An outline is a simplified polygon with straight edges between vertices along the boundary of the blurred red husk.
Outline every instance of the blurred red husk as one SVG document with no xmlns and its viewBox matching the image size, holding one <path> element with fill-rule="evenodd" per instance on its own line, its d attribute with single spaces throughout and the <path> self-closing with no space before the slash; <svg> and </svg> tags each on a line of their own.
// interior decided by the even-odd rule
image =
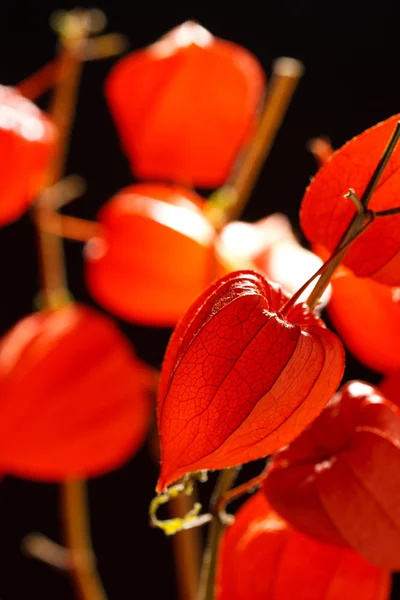
<svg viewBox="0 0 400 600">
<path fill-rule="evenodd" d="M 382 396 L 378 389 L 358 381 L 347 383 L 334 397 L 321 414 L 300 437 L 273 457 L 264 486 L 264 490 L 273 508 L 294 527 L 323 541 L 351 547 L 371 562 L 386 569 L 400 570 L 400 411 L 394 404 Z"/>
<path fill-rule="evenodd" d="M 345 345 L 356 357 L 360 361 L 368 367 L 381 373 L 388 373 L 400 370 L 400 289 L 381 284 L 369 278 L 362 278 L 358 277 L 345 267 L 340 266 L 335 272 L 331 280 L 332 294 L 328 306 L 328 314 L 335 328 Z M 330 254 L 323 248 L 319 247 L 315 250 L 325 261 Z"/>
<path fill-rule="evenodd" d="M 257 115 L 265 84 L 265 76 L 256 58 L 245 49 L 235 44 L 214 37 L 197 23 L 187 21 L 147 48 L 134 52 L 118 62 L 106 81 L 106 96 L 117 125 L 125 151 L 130 161 L 133 173 L 140 179 L 155 179 L 207 188 L 220 186 L 225 182 L 241 149 L 248 141 L 256 125 Z"/>
<path fill-rule="evenodd" d="M 120 465 L 138 450 L 146 435 L 151 415 L 151 403 L 147 392 L 152 383 L 150 371 L 135 357 L 128 342 L 109 318 L 81 305 L 70 304 L 57 310 L 40 312 L 24 318 L 3 337 L 0 344 L 0 420 L 1 424 L 0 465 L 1 472 L 44 481 L 55 481 L 99 475 Z"/>
<path fill-rule="evenodd" d="M 236 516 L 234 524 L 224 534 L 219 561 L 219 571 L 216 600 L 331 600 L 353 600 L 358 597 L 364 600 L 388 600 L 390 596 L 391 577 L 389 573 L 369 563 L 352 550 L 318 541 L 293 529 L 282 519 L 270 509 L 264 495 L 260 491 L 245 503 Z"/>
<path fill-rule="evenodd" d="M 330 252 L 334 250 L 356 211 L 354 204 L 350 199 L 342 197 L 352 188 L 360 199 L 384 151 L 400 117 L 395 115 L 354 138 L 331 156 L 318 172 L 305 193 L 300 211 L 300 221 L 303 232 L 311 243 L 324 245 Z M 358 277 L 371 277 L 378 282 L 393 286 L 400 285 L 400 214 L 375 219 L 366 232 L 355 241 L 343 259 L 343 264 L 353 271 Z M 372 197 L 369 207 L 375 211 L 382 211 L 399 206 L 398 190 L 400 179 L 400 146 L 393 153 Z"/>
<path fill-rule="evenodd" d="M 180 322 L 172 335 L 162 368 L 158 399 L 158 416 L 162 461 L 158 490 L 162 490 L 185 473 L 207 469 L 219 469 L 241 464 L 266 456 L 294 439 L 320 412 L 339 384 L 343 373 L 344 364 L 343 349 L 339 339 L 303 304 L 297 304 L 284 314 L 282 310 L 289 297 L 277 286 L 266 281 L 260 274 L 250 271 L 237 271 L 216 282 L 197 299 Z"/>
<path fill-rule="evenodd" d="M 17 219 L 26 211 L 42 187 L 46 170 L 49 164 L 56 141 L 56 130 L 49 118 L 31 102 L 20 94 L 17 89 L 0 85 L 0 161 L 1 167 L 0 190 L 0 225 L 4 225 Z"/>
<path fill-rule="evenodd" d="M 105 231 L 104 237 L 95 238 L 89 242 L 85 249 L 87 286 L 96 300 L 108 309 L 126 320 L 152 326 L 174 326 L 194 300 L 213 279 L 217 268 L 217 264 L 213 247 L 215 232 L 202 213 L 203 199 L 194 193 L 179 187 L 160 184 L 136 184 L 122 190 L 103 207 L 99 215 L 99 220 Z"/>
<path fill-rule="evenodd" d="M 388 399 L 395 404 L 400 407 L 400 372 L 392 373 L 388 375 L 380 382 L 379 387 L 380 392 Z"/>
</svg>

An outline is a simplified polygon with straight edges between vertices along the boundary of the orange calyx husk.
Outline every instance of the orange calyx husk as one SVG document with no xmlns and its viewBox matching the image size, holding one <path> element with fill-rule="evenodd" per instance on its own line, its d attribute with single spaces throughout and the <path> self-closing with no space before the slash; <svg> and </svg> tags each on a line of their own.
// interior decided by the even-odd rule
<svg viewBox="0 0 400 600">
<path fill-rule="evenodd" d="M 129 321 L 155 326 L 174 326 L 197 296 L 213 280 L 217 267 L 214 246 L 215 232 L 202 213 L 203 198 L 178 186 L 159 184 L 136 184 L 122 190 L 104 205 L 99 215 L 99 221 L 102 226 L 103 235 L 90 241 L 85 248 L 86 276 L 87 285 L 94 298 L 112 312 Z"/>
<path fill-rule="evenodd" d="M 391 577 L 389 572 L 372 565 L 352 550 L 313 539 L 292 528 L 270 508 L 262 492 L 258 493 L 248 500 L 237 513 L 234 524 L 226 531 L 222 540 L 216 589 L 216 600 L 279 600 L 296 598 L 296 600 L 353 600 L 358 597 L 368 600 L 389 600 Z"/>
<path fill-rule="evenodd" d="M 198 298 L 175 329 L 164 359 L 158 395 L 158 421 L 161 446 L 161 471 L 157 490 L 162 491 L 171 483 L 188 472 L 224 468 L 264 457 L 296 437 L 319 413 L 339 384 L 344 368 L 343 348 L 338 338 L 303 304 L 295 304 L 284 316 L 279 312 L 289 298 L 278 286 L 267 281 L 258 273 L 251 271 L 238 271 L 230 274 L 216 282 Z"/>
<path fill-rule="evenodd" d="M 396 570 L 400 569 L 400 411 L 394 404 L 382 396 L 378 389 L 359 381 L 355 381 L 347 384 L 338 392 L 316 420 L 293 442 L 273 457 L 263 487 L 268 500 L 274 509 L 294 527 L 323 541 L 351 547 L 372 563 L 385 569 Z"/>
<path fill-rule="evenodd" d="M 400 115 L 395 115 L 354 138 L 333 154 L 317 173 L 307 189 L 300 210 L 300 224 L 305 235 L 311 243 L 324 245 L 329 252 L 333 252 L 355 213 L 356 209 L 351 199 L 342 197 L 352 188 L 360 199 L 399 120 Z M 400 285 L 400 213 L 386 217 L 377 218 L 363 235 L 353 243 L 343 260 L 343 264 L 359 277 L 370 277 L 381 283 L 393 286 Z M 398 188 L 400 180 L 400 147 L 396 147 L 381 177 L 368 207 L 376 212 L 398 207 Z"/>
<path fill-rule="evenodd" d="M 1 433 L 0 464 L 2 472 L 44 481 L 55 481 L 99 475 L 117 467 L 138 450 L 146 435 L 151 415 L 151 403 L 149 394 L 150 376 L 148 370 L 135 356 L 128 342 L 109 318 L 85 306 L 71 304 L 53 311 L 45 311 L 27 316 L 11 329 L 0 341 L 0 410 L 2 429 Z"/>
<path fill-rule="evenodd" d="M 0 161 L 1 167 L 0 190 L 0 225 L 4 225 L 17 219 L 26 211 L 42 187 L 46 170 L 50 162 L 56 141 L 56 130 L 49 117 L 42 112 L 30 101 L 22 96 L 17 89 L 0 85 Z"/>
<path fill-rule="evenodd" d="M 388 399 L 396 405 L 400 407 L 400 371 L 398 372 L 390 373 L 380 382 L 379 387 L 380 392 Z"/>
<path fill-rule="evenodd" d="M 157 42 L 146 48 L 132 53 L 119 61 L 106 80 L 106 96 L 117 125 L 125 151 L 130 161 L 133 173 L 140 179 L 169 181 L 185 185 L 209 188 L 217 187 L 225 183 L 239 152 L 248 141 L 256 125 L 258 109 L 265 85 L 265 75 L 256 58 L 245 49 L 235 44 L 214 37 L 197 23 L 189 21 L 172 30 Z"/>
<path fill-rule="evenodd" d="M 400 289 L 384 285 L 372 279 L 358 277 L 345 267 L 340 266 L 336 271 L 331 280 L 332 294 L 328 306 L 328 314 L 336 330 L 347 348 L 354 354 L 357 359 L 370 368 L 381 373 L 388 373 L 400 371 Z M 325 249 L 319 247 L 315 250 L 321 257 L 326 259 L 328 255 Z"/>
</svg>

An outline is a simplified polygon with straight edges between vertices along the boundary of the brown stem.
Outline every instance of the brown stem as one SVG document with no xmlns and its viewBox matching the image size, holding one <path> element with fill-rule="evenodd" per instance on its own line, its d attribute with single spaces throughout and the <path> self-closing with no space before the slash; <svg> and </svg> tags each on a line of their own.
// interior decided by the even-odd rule
<svg viewBox="0 0 400 600">
<path fill-rule="evenodd" d="M 267 89 L 267 94 L 263 113 L 255 136 L 230 184 L 235 192 L 236 198 L 235 204 L 229 209 L 226 218 L 230 220 L 237 217 L 242 213 L 249 198 L 257 178 L 268 155 L 294 92 L 303 73 L 304 67 L 298 60 L 287 58 L 280 58 L 274 62 L 272 77 Z"/>
<path fill-rule="evenodd" d="M 267 93 L 262 115 L 256 132 L 249 146 L 245 151 L 237 169 L 233 174 L 232 178 L 222 190 L 215 193 L 216 212 L 212 210 L 213 201 L 211 196 L 210 216 L 218 230 L 223 224 L 238 217 L 243 211 L 249 199 L 258 176 L 269 153 L 295 90 L 304 70 L 302 63 L 292 58 L 279 58 L 274 63 L 272 76 L 267 88 Z M 221 200 L 222 206 L 217 206 Z"/>
<path fill-rule="evenodd" d="M 266 476 L 266 467 L 260 474 L 256 476 L 244 483 L 232 489 L 227 491 L 222 497 L 219 502 L 217 506 L 217 513 L 221 516 L 222 520 L 229 521 L 231 516 L 226 513 L 226 508 L 227 504 L 244 495 L 256 489 L 261 485 L 264 480 Z"/>
<path fill-rule="evenodd" d="M 204 554 L 200 582 L 200 586 L 198 600 L 214 600 L 215 594 L 215 585 L 219 547 L 222 535 L 227 523 L 222 520 L 221 516 L 218 512 L 218 507 L 222 499 L 233 483 L 238 473 L 239 467 L 234 467 L 221 471 L 213 495 L 211 503 L 212 513 L 214 517 L 211 524 L 207 546 Z"/>
<path fill-rule="evenodd" d="M 400 121 L 398 121 L 390 139 L 375 170 L 368 183 L 360 200 L 362 205 L 367 209 L 370 200 L 388 163 L 397 145 L 400 138 Z"/>
<path fill-rule="evenodd" d="M 73 66 L 57 57 L 46 64 L 30 75 L 16 86 L 23 96 L 31 100 L 35 100 L 52 88 L 59 84 L 62 79 L 67 76 L 69 66 Z M 80 52 L 79 61 L 85 61 L 96 60 L 113 56 L 120 54 L 126 50 L 128 45 L 127 38 L 120 34 L 114 34 L 106 34 L 95 39 L 86 41 Z"/>
<path fill-rule="evenodd" d="M 363 226 L 349 240 L 344 246 L 338 247 L 335 251 L 325 262 L 296 292 L 281 308 L 279 312 L 282 315 L 286 315 L 313 281 L 319 276 L 321 277 L 307 300 L 308 306 L 313 309 L 326 288 L 334 272 L 339 265 L 344 255 L 356 238 L 364 232 L 372 223 L 374 219 L 374 212 L 368 211 L 365 216 L 366 220 Z M 320 283 L 322 291 L 319 289 Z M 326 277 L 326 272 L 329 275 Z"/>
<path fill-rule="evenodd" d="M 374 219 L 374 214 L 370 212 L 363 215 L 359 215 L 352 223 L 348 229 L 342 245 L 338 246 L 332 255 L 321 268 L 322 273 L 320 278 L 308 298 L 306 302 L 310 309 L 313 310 L 327 287 L 333 274 L 342 261 L 345 255 L 356 238 L 362 234 L 372 223 Z"/>
<path fill-rule="evenodd" d="M 103 230 L 102 226 L 95 222 L 84 219 L 59 214 L 51 210 L 43 209 L 40 216 L 41 224 L 41 230 L 51 235 L 78 241 L 86 242 L 95 237 L 101 236 Z"/>
<path fill-rule="evenodd" d="M 177 581 L 179 593 L 179 597 L 183 600 L 195 600 L 197 593 L 200 573 L 201 547 L 201 540 L 198 527 L 193 529 L 183 530 L 175 534 L 172 539 L 175 560 Z M 196 500 L 194 491 L 191 496 L 182 494 L 170 500 L 169 509 L 171 517 L 177 517 L 182 518 L 193 509 Z"/>
<path fill-rule="evenodd" d="M 63 78 L 64 74 L 60 66 L 58 58 L 55 58 L 29 76 L 18 84 L 17 87 L 23 96 L 31 100 L 35 100 L 58 83 L 59 80 Z"/>
<path fill-rule="evenodd" d="M 335 256 L 335 260 L 331 261 L 329 265 L 324 271 L 306 302 L 311 309 L 315 307 L 326 288 L 334 272 L 343 259 L 351 244 L 372 222 L 375 217 L 375 213 L 367 210 L 372 196 L 387 165 L 400 139 L 400 122 L 398 122 L 376 168 L 369 181 L 359 202 L 363 212 L 358 211 L 356 212 L 339 242 L 332 256 Z M 350 190 L 350 193 L 354 194 L 354 190 Z"/>
<path fill-rule="evenodd" d="M 85 13 L 76 13 L 69 18 L 74 21 L 74 27 L 69 27 L 66 20 L 65 31 L 60 33 L 60 51 L 56 62 L 60 77 L 53 93 L 49 111 L 58 131 L 57 147 L 54 156 L 43 185 L 44 190 L 53 186 L 61 179 L 68 151 L 70 135 L 74 118 L 78 90 L 82 69 L 82 65 L 77 50 L 84 44 L 88 34 Z M 66 302 L 67 295 L 66 275 L 62 242 L 60 237 L 48 233 L 42 225 L 42 221 L 47 209 L 51 208 L 51 199 L 45 190 L 40 196 L 36 204 L 36 222 L 38 230 L 38 241 L 41 266 L 42 288 L 42 304 L 50 308 Z"/>
<path fill-rule="evenodd" d="M 202 543 L 200 530 L 196 527 L 194 528 L 180 531 L 174 535 L 172 542 L 173 544 L 176 577 L 179 593 L 181 600 L 196 600 L 200 574 L 200 568 L 202 549 Z M 193 490 L 191 496 L 183 493 L 175 497 L 170 499 L 168 503 L 169 515 L 171 519 L 179 518 L 184 519 L 186 515 L 192 512 L 195 506 L 197 499 L 197 491 L 195 482 L 193 482 Z M 150 446 L 153 459 L 158 463 L 160 459 L 159 444 L 159 438 L 157 429 L 155 426 L 150 436 Z"/>
<path fill-rule="evenodd" d="M 96 570 L 95 559 L 91 544 L 88 522 L 88 513 L 85 481 L 80 480 L 70 480 L 62 483 L 62 508 L 66 547 L 69 549 L 69 557 L 71 562 L 73 574 L 79 596 L 83 600 L 107 600 L 107 598 Z"/>
<path fill-rule="evenodd" d="M 58 144 L 50 167 L 43 183 L 43 192 L 38 199 L 35 210 L 42 281 L 42 304 L 44 308 L 53 308 L 64 304 L 68 299 L 62 242 L 61 238 L 45 231 L 43 222 L 53 204 L 51 191 L 57 190 L 56 183 L 61 179 L 67 155 L 71 130 L 74 117 L 78 90 L 82 68 L 79 50 L 87 38 L 89 20 L 85 11 L 75 11 L 66 14 L 60 32 L 60 50 L 57 64 L 63 75 L 59 80 L 53 94 L 50 109 L 50 113 L 58 130 Z M 63 484 L 63 518 L 67 542 L 72 554 L 73 570 L 78 592 L 82 600 L 106 600 L 106 596 L 96 572 L 90 540 L 86 510 L 85 481 L 68 481 Z"/>
<path fill-rule="evenodd" d="M 32 557 L 43 562 L 52 567 L 61 570 L 67 571 L 71 569 L 71 563 L 69 551 L 64 547 L 54 542 L 42 534 L 40 533 L 30 533 L 22 540 L 21 549 L 27 556 Z"/>
</svg>

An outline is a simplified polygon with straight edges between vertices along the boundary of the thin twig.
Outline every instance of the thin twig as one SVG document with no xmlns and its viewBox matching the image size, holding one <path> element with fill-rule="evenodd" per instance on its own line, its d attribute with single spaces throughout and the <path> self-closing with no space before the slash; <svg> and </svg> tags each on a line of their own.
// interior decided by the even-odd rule
<svg viewBox="0 0 400 600">
<path fill-rule="evenodd" d="M 72 125 L 74 118 L 78 90 L 82 68 L 78 51 L 88 36 L 89 19 L 86 12 L 78 10 L 64 16 L 59 34 L 61 48 L 57 64 L 65 75 L 59 80 L 52 97 L 50 113 L 58 130 L 58 144 L 52 163 L 43 183 L 43 191 L 36 205 L 35 212 L 35 220 L 38 232 L 38 241 L 42 282 L 42 302 L 43 308 L 49 309 L 64 305 L 68 300 L 68 295 L 62 241 L 60 237 L 47 232 L 41 227 L 46 214 L 52 207 L 52 194 L 45 190 L 49 188 L 57 189 L 56 185 L 62 177 L 67 156 Z M 78 592 L 82 600 L 106 600 L 106 596 L 97 573 L 90 540 L 85 490 L 85 482 L 76 480 L 62 483 L 63 497 L 63 518 L 67 544 L 71 554 L 72 568 Z"/>
<path fill-rule="evenodd" d="M 51 204 L 46 189 L 55 185 L 62 177 L 67 156 L 71 131 L 74 118 L 78 91 L 82 69 L 82 64 L 76 51 L 86 40 L 88 33 L 85 13 L 77 13 L 66 18 L 74 19 L 75 28 L 68 27 L 66 20 L 65 31 L 60 32 L 60 48 L 59 55 L 56 61 L 57 67 L 63 75 L 59 80 L 54 90 L 49 112 L 57 128 L 58 134 L 57 148 L 43 184 L 43 191 L 36 204 L 36 221 L 38 232 L 38 241 L 41 264 L 42 292 L 42 304 L 50 308 L 66 302 L 66 291 L 67 287 L 63 245 L 60 237 L 47 232 L 41 224 L 46 209 L 51 209 Z"/>
<path fill-rule="evenodd" d="M 172 539 L 176 569 L 176 576 L 180 600 L 196 600 L 200 576 L 201 548 L 201 539 L 199 529 L 193 527 L 192 529 L 180 531 Z M 182 518 L 193 509 L 196 500 L 194 491 L 190 497 L 184 494 L 178 496 L 170 501 L 169 505 L 169 509 L 171 517 L 175 517 Z"/>
<path fill-rule="evenodd" d="M 218 507 L 223 497 L 232 485 L 237 476 L 239 469 L 237 466 L 232 468 L 223 470 L 220 474 L 214 491 L 211 506 L 214 518 L 211 524 L 207 546 L 203 558 L 203 562 L 200 581 L 200 586 L 198 600 L 214 600 L 218 553 L 222 534 L 227 524 L 220 517 L 218 513 Z"/>
<path fill-rule="evenodd" d="M 370 200 L 377 186 L 388 163 L 397 145 L 400 138 L 400 121 L 398 121 L 390 139 L 375 170 L 370 179 L 360 200 L 361 204 L 367 209 Z"/>
<path fill-rule="evenodd" d="M 271 79 L 267 87 L 267 93 L 262 115 L 255 134 L 249 146 L 239 159 L 238 166 L 234 171 L 231 180 L 220 190 L 215 193 L 215 208 L 213 204 L 213 197 L 210 198 L 208 210 L 216 228 L 220 229 L 225 223 L 238 217 L 244 210 L 263 165 L 269 153 L 295 90 L 304 71 L 304 66 L 297 60 L 290 58 L 283 57 L 276 60 L 273 66 L 273 71 Z"/>
<path fill-rule="evenodd" d="M 72 571 L 76 584 L 79 595 L 82 600 L 108 600 L 104 591 L 96 569 L 95 558 L 92 548 L 89 530 L 89 524 L 86 491 L 86 485 L 84 481 L 80 480 L 70 480 L 62 483 L 62 506 L 63 518 L 66 541 L 66 545 L 70 553 L 70 558 L 72 566 Z"/>
<path fill-rule="evenodd" d="M 239 498 L 244 495 L 249 493 L 257 489 L 262 483 L 266 477 L 266 467 L 260 474 L 256 476 L 244 483 L 232 489 L 227 491 L 222 497 L 219 502 L 217 506 L 217 511 L 223 521 L 228 522 L 231 520 L 232 516 L 226 513 L 226 508 L 227 504 Z"/>
<path fill-rule="evenodd" d="M 384 171 L 400 139 L 400 122 L 398 122 L 377 166 L 372 175 L 358 204 L 356 212 L 338 243 L 332 256 L 336 256 L 335 260 L 330 262 L 329 267 L 325 269 L 312 292 L 307 300 L 308 306 L 312 309 L 315 307 L 326 288 L 334 272 L 343 259 L 353 241 L 370 225 L 377 214 L 368 210 L 368 205 Z M 350 190 L 351 197 L 355 195 L 354 190 Z M 378 214 L 378 216 L 388 216 L 386 215 Z M 354 202 L 354 196 L 351 200 Z"/>
<path fill-rule="evenodd" d="M 40 216 L 41 230 L 54 236 L 56 236 L 77 241 L 85 242 L 102 235 L 103 227 L 96 222 L 84 219 L 59 214 L 51 210 L 41 209 Z"/>
</svg>

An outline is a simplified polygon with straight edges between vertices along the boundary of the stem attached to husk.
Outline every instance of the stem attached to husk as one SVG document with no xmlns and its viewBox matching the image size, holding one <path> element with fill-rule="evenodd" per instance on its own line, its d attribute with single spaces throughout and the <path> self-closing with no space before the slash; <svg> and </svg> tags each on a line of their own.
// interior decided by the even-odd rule
<svg viewBox="0 0 400 600">
<path fill-rule="evenodd" d="M 353 242 L 359 235 L 365 231 L 371 217 L 380 216 L 386 216 L 393 213 L 389 212 L 385 215 L 368 210 L 369 203 L 383 173 L 400 139 L 400 122 L 398 122 L 377 166 L 368 183 L 362 196 L 358 201 L 357 209 L 354 216 L 339 242 L 332 256 L 335 256 L 335 260 L 327 261 L 326 267 L 312 292 L 307 300 L 308 307 L 314 309 L 326 288 L 334 272 L 341 262 Z M 354 200 L 355 194 L 353 190 L 349 190 L 349 197 Z"/>
<path fill-rule="evenodd" d="M 224 496 L 231 487 L 237 476 L 240 467 L 233 467 L 221 471 L 214 490 L 211 502 L 211 507 L 213 518 L 210 527 L 208 542 L 203 558 L 203 563 L 202 567 L 198 600 L 214 600 L 218 556 L 221 538 L 224 530 L 228 524 L 219 512 L 219 506 Z"/>
</svg>

